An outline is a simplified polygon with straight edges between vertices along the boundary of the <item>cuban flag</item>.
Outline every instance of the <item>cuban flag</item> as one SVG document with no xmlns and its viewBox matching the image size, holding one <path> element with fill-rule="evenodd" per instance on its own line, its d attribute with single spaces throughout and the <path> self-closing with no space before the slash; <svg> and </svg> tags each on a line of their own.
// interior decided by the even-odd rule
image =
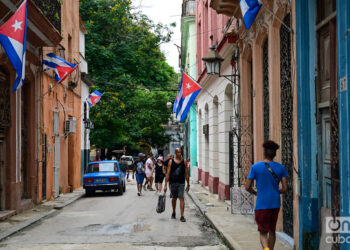
<svg viewBox="0 0 350 250">
<path fill-rule="evenodd" d="M 48 53 L 43 61 L 44 68 L 44 72 L 51 69 L 55 71 L 55 78 L 57 81 L 57 83 L 59 83 L 66 79 L 78 66 L 77 64 L 72 64 L 57 56 L 53 53 Z"/>
<path fill-rule="evenodd" d="M 183 71 L 182 79 L 180 87 L 180 91 L 178 97 L 179 99 L 177 107 L 176 115 L 177 119 L 181 122 L 184 122 L 189 111 L 191 106 L 195 100 L 197 96 L 201 90 L 201 86 L 197 83 L 190 77 L 184 72 Z"/>
<path fill-rule="evenodd" d="M 178 101 L 178 96 L 176 96 L 173 107 L 173 113 L 175 113 L 177 109 Z"/>
<path fill-rule="evenodd" d="M 17 11 L 15 12 L 13 16 L 0 27 L 0 42 L 2 45 L 17 74 L 14 85 L 12 89 L 12 93 L 19 89 L 23 85 L 25 77 L 25 59 L 27 27 L 27 0 L 24 0 Z"/>
<path fill-rule="evenodd" d="M 240 0 L 240 5 L 244 23 L 246 28 L 249 30 L 253 23 L 259 11 L 262 6 L 262 4 L 261 0 Z"/>
<path fill-rule="evenodd" d="M 87 101 L 90 108 L 92 107 L 99 102 L 103 94 L 101 93 L 97 90 L 96 90 L 88 96 Z"/>
</svg>

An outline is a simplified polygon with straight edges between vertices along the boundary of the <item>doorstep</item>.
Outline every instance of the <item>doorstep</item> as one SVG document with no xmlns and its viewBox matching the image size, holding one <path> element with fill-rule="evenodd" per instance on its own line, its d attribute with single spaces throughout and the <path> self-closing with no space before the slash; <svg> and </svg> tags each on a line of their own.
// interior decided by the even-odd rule
<svg viewBox="0 0 350 250">
<path fill-rule="evenodd" d="M 0 221 L 3 221 L 16 214 L 16 211 L 14 210 L 2 210 L 4 211 L 0 211 Z"/>
</svg>

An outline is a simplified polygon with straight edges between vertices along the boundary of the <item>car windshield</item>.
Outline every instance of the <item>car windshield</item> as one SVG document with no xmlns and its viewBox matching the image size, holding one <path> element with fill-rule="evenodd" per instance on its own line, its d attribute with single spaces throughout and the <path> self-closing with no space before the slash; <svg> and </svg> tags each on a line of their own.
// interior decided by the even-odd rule
<svg viewBox="0 0 350 250">
<path fill-rule="evenodd" d="M 105 163 L 99 163 L 89 164 L 87 171 L 87 173 L 105 172 L 117 172 L 118 170 L 117 164 L 112 162 L 109 162 Z"/>
</svg>

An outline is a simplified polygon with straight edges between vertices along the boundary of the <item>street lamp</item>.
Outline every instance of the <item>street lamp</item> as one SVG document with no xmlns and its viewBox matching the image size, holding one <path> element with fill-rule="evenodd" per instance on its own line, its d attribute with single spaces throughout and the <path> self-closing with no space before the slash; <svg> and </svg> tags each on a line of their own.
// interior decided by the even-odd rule
<svg viewBox="0 0 350 250">
<path fill-rule="evenodd" d="M 224 60 L 224 59 L 217 51 L 215 47 L 215 45 L 213 45 L 208 53 L 202 59 L 205 63 L 206 68 L 207 70 L 207 74 L 212 75 L 217 75 L 220 77 L 224 77 L 230 81 L 233 82 L 231 78 L 232 76 L 237 77 L 239 76 L 237 68 L 235 66 L 235 74 L 227 75 L 221 75 L 220 72 L 221 68 L 221 64 Z M 239 58 L 239 49 L 237 45 L 238 44 L 234 44 L 234 49 L 231 60 L 235 65 L 238 60 Z"/>
<path fill-rule="evenodd" d="M 224 59 L 217 51 L 215 47 L 215 45 L 213 45 L 210 49 L 206 56 L 201 59 L 205 62 L 205 64 L 206 68 L 209 75 L 215 75 L 220 74 L 220 70 L 222 61 L 224 61 Z"/>
<path fill-rule="evenodd" d="M 168 106 L 166 107 L 170 109 L 173 105 L 171 101 L 170 100 L 170 96 L 169 98 L 166 105 Z"/>
</svg>

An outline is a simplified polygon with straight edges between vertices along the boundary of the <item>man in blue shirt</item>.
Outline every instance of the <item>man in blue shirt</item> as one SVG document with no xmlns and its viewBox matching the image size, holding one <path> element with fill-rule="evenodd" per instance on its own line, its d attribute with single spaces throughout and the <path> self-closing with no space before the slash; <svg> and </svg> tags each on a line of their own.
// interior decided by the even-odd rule
<svg viewBox="0 0 350 250">
<path fill-rule="evenodd" d="M 252 166 L 246 181 L 246 190 L 251 193 L 257 196 L 255 210 L 255 219 L 258 226 L 258 230 L 260 233 L 260 238 L 261 244 L 264 250 L 273 250 L 274 248 L 276 236 L 275 232 L 276 230 L 276 225 L 281 204 L 280 194 L 287 192 L 288 187 L 287 180 L 288 174 L 283 164 L 272 161 L 276 155 L 276 151 L 279 149 L 279 145 L 273 141 L 267 141 L 263 143 L 264 153 L 264 161 L 256 163 Z M 257 192 L 252 187 L 254 179 L 256 182 Z M 283 187 L 279 188 L 279 183 L 281 181 Z"/>
</svg>

